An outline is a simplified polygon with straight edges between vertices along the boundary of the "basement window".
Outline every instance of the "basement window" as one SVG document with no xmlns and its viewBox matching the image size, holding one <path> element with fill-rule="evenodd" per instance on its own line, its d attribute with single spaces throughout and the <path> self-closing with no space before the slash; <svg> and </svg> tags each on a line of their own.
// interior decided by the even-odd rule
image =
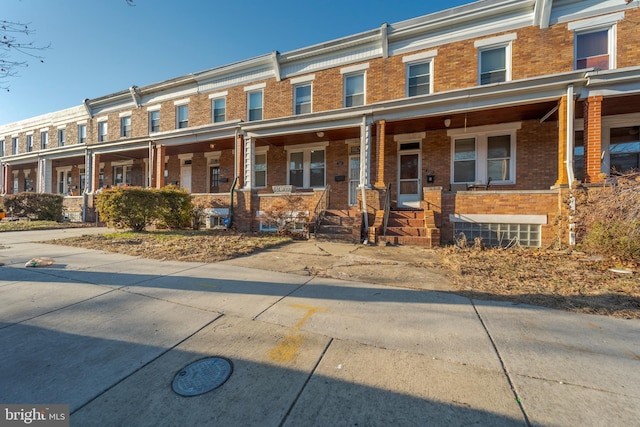
<svg viewBox="0 0 640 427">
<path fill-rule="evenodd" d="M 537 224 L 512 224 L 506 223 L 502 224 L 488 223 L 456 222 L 454 225 L 454 239 L 460 239 L 463 234 L 467 241 L 472 245 L 475 238 L 481 238 L 484 245 L 495 247 L 504 247 L 516 244 L 529 247 L 541 247 L 541 225 Z"/>
</svg>

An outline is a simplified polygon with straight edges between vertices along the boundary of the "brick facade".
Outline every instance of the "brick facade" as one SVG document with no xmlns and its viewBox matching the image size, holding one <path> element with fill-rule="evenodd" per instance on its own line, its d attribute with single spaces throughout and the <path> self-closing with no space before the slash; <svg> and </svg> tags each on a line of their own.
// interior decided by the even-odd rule
<svg viewBox="0 0 640 427">
<path fill-rule="evenodd" d="M 387 55 L 366 53 L 372 41 L 327 42 L 318 52 L 296 51 L 290 60 L 288 54 L 270 55 L 207 71 L 214 77 L 189 78 L 138 88 L 99 98 L 38 125 L 0 126 L 0 136 L 5 140 L 5 157 L 0 160 L 10 167 L 4 192 L 13 192 L 13 176 L 18 178 L 18 191 L 24 191 L 26 177 L 37 183 L 40 157 L 61 146 L 57 130 L 64 125 L 66 134 L 65 148 L 52 156 L 48 178 L 53 191 L 58 191 L 59 172 L 70 168 L 70 186 L 80 188 L 81 169 L 88 174 L 85 153 L 94 159 L 91 190 L 99 188 L 100 163 L 103 170 L 103 185 L 114 185 L 113 166 L 126 163 L 131 172 L 131 185 L 159 187 L 169 184 L 188 187 L 199 196 L 211 192 L 211 155 L 219 156 L 220 183 L 218 194 L 228 194 L 236 176 L 236 227 L 257 230 L 256 211 L 267 209 L 278 200 L 272 188 L 289 182 L 290 151 L 324 146 L 325 185 L 331 187 L 329 208 L 338 210 L 361 209 L 374 217 L 382 207 L 386 185 L 390 184 L 392 205 L 398 206 L 399 143 L 409 142 L 420 144 L 419 205 L 432 214 L 444 242 L 453 235 L 449 214 L 461 213 L 518 215 L 537 214 L 549 216 L 542 230 L 545 245 L 563 234 L 553 228 L 561 209 L 558 195 L 570 184 L 567 169 L 567 115 L 575 100 L 566 98 L 571 85 L 581 107 L 571 119 L 584 122 L 585 182 L 602 182 L 601 166 L 603 121 L 606 115 L 625 117 L 640 126 L 636 101 L 640 95 L 640 74 L 634 69 L 640 62 L 640 50 L 635 42 L 640 34 L 640 9 L 621 6 L 619 15 L 608 9 L 591 11 L 583 18 L 615 19 L 616 31 L 615 70 L 601 73 L 593 70 L 575 70 L 575 31 L 570 29 L 575 17 L 543 25 L 524 25 L 505 32 L 506 17 L 496 10 L 492 19 L 479 12 L 467 29 L 468 35 L 443 42 L 438 36 L 443 29 L 432 27 L 428 18 L 417 25 L 411 43 L 394 37 L 403 24 L 388 33 Z M 455 191 L 465 187 L 452 177 L 455 149 L 451 129 L 472 139 L 479 128 L 486 134 L 506 123 L 519 124 L 507 161 L 515 165 L 513 176 L 483 192 Z M 479 85 L 479 47 L 493 44 L 510 47 L 510 80 L 487 86 Z M 355 207 L 349 205 L 350 146 L 360 147 L 360 139 L 365 139 L 370 154 L 365 163 L 367 207 L 363 206 L 361 190 L 357 190 Z M 417 60 L 430 60 L 431 94 L 407 98 L 407 64 Z M 365 106 L 344 108 L 345 70 L 357 70 L 365 75 Z M 252 168 L 254 159 L 245 157 L 252 152 L 267 153 L 266 187 L 256 187 L 253 178 L 244 183 L 245 167 Z M 312 85 L 312 113 L 294 117 L 294 87 L 300 80 Z M 250 86 L 263 92 L 263 121 L 249 122 L 247 98 Z M 212 124 L 212 96 L 223 96 L 226 102 L 225 122 Z M 476 147 L 474 160 L 478 181 L 488 166 L 488 150 Z M 188 104 L 188 128 L 176 129 L 176 105 Z M 305 188 L 298 191 L 312 211 L 321 188 Z M 160 131 L 149 133 L 149 108 L 160 113 Z M 78 123 L 87 123 L 86 153 L 78 144 Z M 120 131 L 122 115 L 131 117 L 131 135 L 125 138 Z M 98 142 L 98 123 L 105 119 L 108 126 L 107 140 Z M 48 129 L 48 147 L 40 153 L 41 129 Z M 27 133 L 33 133 L 33 156 L 26 152 Z M 20 153 L 12 153 L 12 138 L 17 135 Z M 283 58 L 271 77 L 265 71 Z M 190 183 L 182 182 L 183 171 L 191 173 Z M 369 132 L 361 134 L 361 121 L 365 121 Z M 614 96 L 602 95 L 615 84 Z M 149 146 L 154 158 L 149 160 Z"/>
</svg>

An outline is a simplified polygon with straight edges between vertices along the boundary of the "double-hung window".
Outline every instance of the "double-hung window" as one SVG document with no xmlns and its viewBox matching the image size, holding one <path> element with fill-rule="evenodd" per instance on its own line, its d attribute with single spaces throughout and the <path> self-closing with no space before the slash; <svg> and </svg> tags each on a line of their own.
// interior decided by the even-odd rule
<svg viewBox="0 0 640 427">
<path fill-rule="evenodd" d="M 624 18 L 624 11 L 570 22 L 567 29 L 574 32 L 574 68 L 578 70 L 581 69 L 594 68 L 602 70 L 612 69 L 616 68 L 616 23 Z"/>
<path fill-rule="evenodd" d="M 263 119 L 263 93 L 262 89 L 257 91 L 252 91 L 247 93 L 248 105 L 248 121 L 257 121 Z"/>
<path fill-rule="evenodd" d="M 507 81 L 507 49 L 504 45 L 499 47 L 481 49 L 479 52 L 480 84 L 482 85 Z"/>
<path fill-rule="evenodd" d="M 33 136 L 34 135 L 30 134 L 26 136 L 27 146 L 27 152 L 32 152 L 33 150 Z"/>
<path fill-rule="evenodd" d="M 575 69 L 596 68 L 603 70 L 613 68 L 611 64 L 610 45 L 610 29 L 602 29 L 594 31 L 580 32 L 575 34 Z"/>
<path fill-rule="evenodd" d="M 512 43 L 517 37 L 516 33 L 512 33 L 475 41 L 474 45 L 478 50 L 478 68 L 479 84 L 482 85 L 511 81 L 511 47 Z"/>
<path fill-rule="evenodd" d="M 294 113 L 295 115 L 311 113 L 312 111 L 312 83 L 302 83 L 294 86 Z"/>
<path fill-rule="evenodd" d="M 345 75 L 344 78 L 344 106 L 347 107 L 360 106 L 365 104 L 365 76 L 364 72 Z"/>
<path fill-rule="evenodd" d="M 522 124 L 517 123 L 507 123 L 495 126 L 483 126 L 475 128 L 469 128 L 465 130 L 455 129 L 448 131 L 448 135 L 452 138 L 452 149 L 451 184 L 463 184 L 486 183 L 490 180 L 492 184 L 515 184 L 515 159 L 516 133 Z"/>
<path fill-rule="evenodd" d="M 65 145 L 66 135 L 66 129 L 64 128 L 59 128 L 58 131 L 58 146 L 61 147 Z"/>
<path fill-rule="evenodd" d="M 87 128 L 86 124 L 79 124 L 78 127 L 78 143 L 81 144 L 86 143 L 87 137 Z"/>
<path fill-rule="evenodd" d="M 263 152 L 258 152 L 255 154 L 254 169 L 254 187 L 267 187 L 267 152 L 265 151 Z"/>
<path fill-rule="evenodd" d="M 121 132 L 120 136 L 123 137 L 130 137 L 131 135 L 131 115 L 128 115 L 120 117 Z"/>
<path fill-rule="evenodd" d="M 149 132 L 151 133 L 160 131 L 160 112 L 159 110 L 155 110 L 153 111 L 149 111 L 148 115 L 149 117 Z"/>
<path fill-rule="evenodd" d="M 0 139 L 0 157 L 3 157 L 5 154 L 5 142 L 3 138 L 1 141 Z"/>
<path fill-rule="evenodd" d="M 288 170 L 289 174 L 289 184 L 301 188 L 321 188 L 325 186 L 326 179 L 325 174 L 326 167 L 325 146 L 316 146 L 303 149 L 296 149 L 296 147 L 291 147 L 289 154 Z"/>
<path fill-rule="evenodd" d="M 188 127 L 189 123 L 188 110 L 188 104 L 183 104 L 179 105 L 176 105 L 176 128 L 179 129 Z"/>
<path fill-rule="evenodd" d="M 220 98 L 212 99 L 212 123 L 218 123 L 226 121 L 226 98 L 222 97 Z"/>
<path fill-rule="evenodd" d="M 48 131 L 41 131 L 40 135 L 41 139 L 41 149 L 46 149 L 48 145 Z"/>
<path fill-rule="evenodd" d="M 407 64 L 407 96 L 412 97 L 412 96 L 425 95 L 431 93 L 431 61 L 417 63 Z"/>
<path fill-rule="evenodd" d="M 107 140 L 107 136 L 108 124 L 106 120 L 98 122 L 98 140 L 99 142 L 103 142 Z"/>
<path fill-rule="evenodd" d="M 12 137 L 12 154 L 15 155 L 19 153 L 19 141 L 18 137 Z"/>
</svg>

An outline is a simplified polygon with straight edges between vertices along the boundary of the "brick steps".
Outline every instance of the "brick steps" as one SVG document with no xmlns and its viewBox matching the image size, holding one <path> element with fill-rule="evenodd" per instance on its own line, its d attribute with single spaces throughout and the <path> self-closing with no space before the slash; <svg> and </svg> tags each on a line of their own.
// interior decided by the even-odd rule
<svg viewBox="0 0 640 427">
<path fill-rule="evenodd" d="M 435 217 L 433 211 L 416 210 L 390 210 L 385 236 L 382 233 L 382 226 L 384 220 L 382 211 L 377 212 L 373 228 L 373 234 L 377 242 L 383 244 L 406 245 L 429 247 L 439 246 L 440 237 L 440 231 L 435 224 Z M 370 233 L 370 238 L 374 237 Z"/>
<path fill-rule="evenodd" d="M 332 210 L 325 211 L 321 222 L 318 228 L 314 234 L 314 238 L 321 240 L 336 240 L 354 242 L 360 242 L 361 214 L 351 211 Z"/>
</svg>

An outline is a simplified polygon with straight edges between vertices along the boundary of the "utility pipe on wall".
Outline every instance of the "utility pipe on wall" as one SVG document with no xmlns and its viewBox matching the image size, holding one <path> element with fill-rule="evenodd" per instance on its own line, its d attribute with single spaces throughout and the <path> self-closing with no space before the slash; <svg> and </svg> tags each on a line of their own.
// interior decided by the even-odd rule
<svg viewBox="0 0 640 427">
<path fill-rule="evenodd" d="M 570 202 L 569 225 L 569 244 L 574 247 L 576 243 L 576 236 L 575 229 L 576 225 L 574 221 L 576 206 L 576 200 L 573 191 L 573 183 L 575 178 L 573 161 L 574 147 L 574 89 L 572 84 L 567 87 L 567 103 L 566 144 L 567 149 L 566 158 L 567 177 L 569 182 Z"/>
</svg>

